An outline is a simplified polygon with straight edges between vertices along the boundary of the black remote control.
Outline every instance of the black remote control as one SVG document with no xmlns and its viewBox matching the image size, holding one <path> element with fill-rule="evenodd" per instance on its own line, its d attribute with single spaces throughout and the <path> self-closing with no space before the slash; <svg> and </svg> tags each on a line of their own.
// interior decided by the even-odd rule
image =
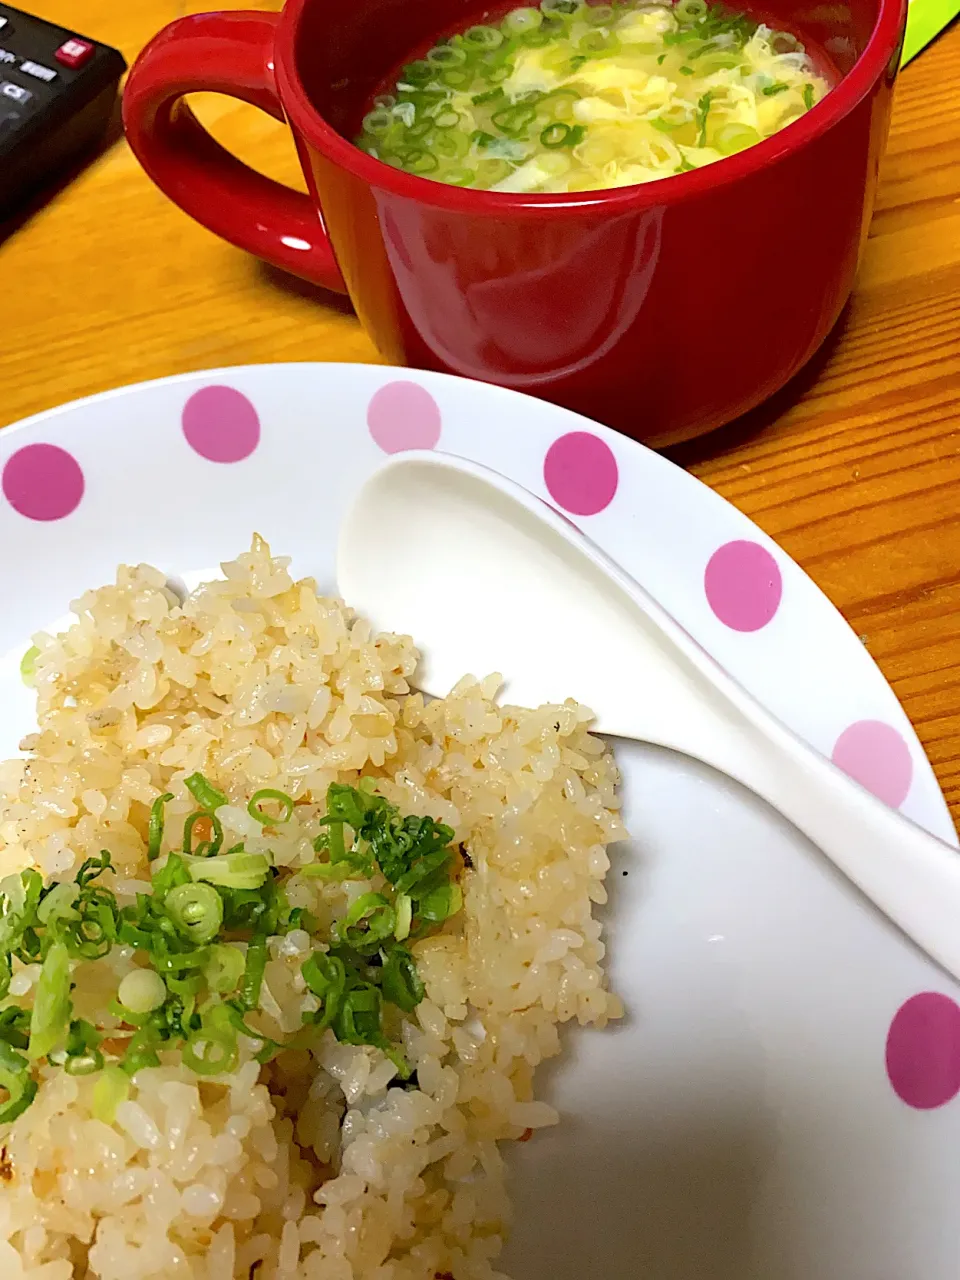
<svg viewBox="0 0 960 1280">
<path fill-rule="evenodd" d="M 101 140 L 108 126 L 116 104 L 119 81 L 127 66 L 119 51 L 0 3 L 0 218 L 10 216 L 23 200 Z"/>
</svg>

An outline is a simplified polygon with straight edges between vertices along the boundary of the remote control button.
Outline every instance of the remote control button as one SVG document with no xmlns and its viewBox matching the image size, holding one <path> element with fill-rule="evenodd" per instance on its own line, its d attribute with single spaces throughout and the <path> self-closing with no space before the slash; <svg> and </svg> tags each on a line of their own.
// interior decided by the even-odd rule
<svg viewBox="0 0 960 1280">
<path fill-rule="evenodd" d="M 32 100 L 33 94 L 24 88 L 11 82 L 4 81 L 0 81 L 0 97 L 6 98 L 21 105 L 25 105 Z"/>
<path fill-rule="evenodd" d="M 56 79 L 58 73 L 52 69 L 36 63 L 32 61 L 24 61 L 20 66 L 19 70 L 23 73 L 42 81 L 48 83 Z"/>
<path fill-rule="evenodd" d="M 12 133 L 20 122 L 22 117 L 18 112 L 14 111 L 6 112 L 5 109 L 0 109 L 0 140 Z"/>
<path fill-rule="evenodd" d="M 71 38 L 60 47 L 55 54 L 55 58 L 59 63 L 72 69 L 78 69 L 86 63 L 95 51 L 95 46 L 88 41 L 78 38 Z"/>
</svg>

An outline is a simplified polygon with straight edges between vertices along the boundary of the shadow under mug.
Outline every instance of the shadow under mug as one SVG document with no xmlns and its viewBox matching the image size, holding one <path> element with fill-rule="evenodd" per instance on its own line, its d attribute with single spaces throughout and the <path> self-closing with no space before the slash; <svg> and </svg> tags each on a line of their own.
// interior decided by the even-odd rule
<svg viewBox="0 0 960 1280">
<path fill-rule="evenodd" d="M 868 227 L 903 34 L 907 0 L 769 0 L 763 15 L 824 50 L 842 77 L 820 105 L 776 136 L 713 165 L 636 187 L 553 195 L 506 194 L 452 187 L 384 165 L 350 143 L 377 86 L 419 46 L 488 14 L 473 0 L 350 0 L 288 0 L 282 14 L 226 11 L 176 20 L 151 41 L 132 68 L 124 93 L 124 122 L 130 145 L 149 176 L 180 207 L 219 236 L 274 265 L 331 290 L 348 293 L 358 315 L 387 361 L 480 379 L 552 400 L 658 447 L 703 434 L 751 409 L 784 385 L 822 344 L 850 293 Z M 243 165 L 203 131 L 184 98 L 197 90 L 230 94 L 290 123 L 310 194 L 293 192 Z"/>
</svg>

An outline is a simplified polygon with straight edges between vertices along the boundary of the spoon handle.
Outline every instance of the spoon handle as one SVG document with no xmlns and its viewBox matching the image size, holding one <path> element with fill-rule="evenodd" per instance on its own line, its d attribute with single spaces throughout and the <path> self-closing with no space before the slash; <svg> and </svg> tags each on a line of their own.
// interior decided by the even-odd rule
<svg viewBox="0 0 960 1280">
<path fill-rule="evenodd" d="M 756 703 L 745 700 L 732 707 L 738 730 L 716 763 L 725 772 L 776 808 L 819 848 L 900 929 L 953 976 L 960 980 L 960 853 L 876 798 L 799 738 Z"/>
</svg>

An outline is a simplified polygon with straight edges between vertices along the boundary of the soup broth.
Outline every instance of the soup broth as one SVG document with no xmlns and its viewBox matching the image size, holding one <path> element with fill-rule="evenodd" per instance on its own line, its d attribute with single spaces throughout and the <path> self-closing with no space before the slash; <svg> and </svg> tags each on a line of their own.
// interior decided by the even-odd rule
<svg viewBox="0 0 960 1280">
<path fill-rule="evenodd" d="M 377 97 L 356 143 L 371 155 L 395 167 L 449 184 L 506 192 L 569 192 L 640 184 L 712 163 L 768 138 L 809 111 L 830 88 L 796 36 L 697 0 L 665 4 L 626 0 L 613 4 L 587 5 L 575 0 L 544 0 L 539 8 L 514 8 L 498 24 L 478 25 L 438 43 L 422 58 L 405 66 L 391 92 Z"/>
</svg>

